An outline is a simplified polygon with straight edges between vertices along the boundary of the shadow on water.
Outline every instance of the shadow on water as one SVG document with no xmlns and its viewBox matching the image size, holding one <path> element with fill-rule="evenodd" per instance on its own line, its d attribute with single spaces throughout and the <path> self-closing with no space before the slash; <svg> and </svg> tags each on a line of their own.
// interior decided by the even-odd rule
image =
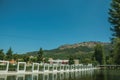
<svg viewBox="0 0 120 80">
<path fill-rule="evenodd" d="M 50 73 L 39 74 L 35 74 L 25 75 L 21 74 L 17 75 L 0 75 L 0 80 L 120 80 L 120 70 L 90 70 L 88 71 L 71 72 L 66 72 L 54 73 L 48 74 Z"/>
<path fill-rule="evenodd" d="M 107 69 L 103 70 L 95 71 L 93 75 L 93 80 L 120 80 L 120 70 L 105 70 Z"/>
</svg>

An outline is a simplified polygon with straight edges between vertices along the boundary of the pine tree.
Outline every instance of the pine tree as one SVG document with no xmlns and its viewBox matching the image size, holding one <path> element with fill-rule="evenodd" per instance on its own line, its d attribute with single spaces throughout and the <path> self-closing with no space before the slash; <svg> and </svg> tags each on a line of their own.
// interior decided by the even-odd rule
<svg viewBox="0 0 120 80">
<path fill-rule="evenodd" d="M 109 15 L 109 21 L 112 25 L 111 29 L 113 33 L 112 41 L 113 45 L 113 50 L 114 58 L 113 56 L 114 60 L 115 65 L 116 64 L 120 64 L 120 62 L 117 61 L 120 61 L 120 0 L 112 0 L 111 7 L 111 9 L 109 9 L 109 13 L 110 17 Z"/>
<path fill-rule="evenodd" d="M 37 54 L 37 62 L 39 62 L 39 63 L 43 61 L 43 51 L 41 47 Z"/>
<path fill-rule="evenodd" d="M 11 47 L 10 47 L 6 54 L 6 58 L 7 60 L 11 60 L 12 58 L 13 51 L 12 51 Z"/>
<path fill-rule="evenodd" d="M 120 0 L 112 0 L 111 7 L 111 9 L 109 9 L 109 13 L 110 17 L 109 15 L 109 21 L 112 25 L 111 29 L 113 32 L 113 38 L 117 38 L 115 37 L 120 38 Z"/>
<path fill-rule="evenodd" d="M 4 56 L 5 56 L 2 48 L 0 51 L 0 60 L 4 60 Z"/>
</svg>

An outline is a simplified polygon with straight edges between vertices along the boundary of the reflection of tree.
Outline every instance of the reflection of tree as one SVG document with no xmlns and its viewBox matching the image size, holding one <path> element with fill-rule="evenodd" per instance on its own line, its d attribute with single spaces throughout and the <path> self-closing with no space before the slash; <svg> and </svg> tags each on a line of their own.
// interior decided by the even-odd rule
<svg viewBox="0 0 120 80">
<path fill-rule="evenodd" d="M 104 70 L 104 80 L 107 80 L 107 70 Z"/>
<path fill-rule="evenodd" d="M 32 74 L 32 80 L 38 80 L 38 74 Z"/>
<path fill-rule="evenodd" d="M 7 80 L 7 75 L 0 75 L 0 80 Z"/>
<path fill-rule="evenodd" d="M 72 73 L 71 71 L 69 74 L 69 80 L 75 80 L 74 75 L 73 71 Z"/>
<path fill-rule="evenodd" d="M 107 71 L 105 70 L 100 70 L 100 72 L 97 72 L 97 73 L 94 78 L 94 80 L 107 80 Z"/>
</svg>

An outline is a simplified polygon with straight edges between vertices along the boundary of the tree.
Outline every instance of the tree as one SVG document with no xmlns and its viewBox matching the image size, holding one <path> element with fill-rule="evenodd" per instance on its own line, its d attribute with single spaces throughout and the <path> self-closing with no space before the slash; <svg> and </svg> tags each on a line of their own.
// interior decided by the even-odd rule
<svg viewBox="0 0 120 80">
<path fill-rule="evenodd" d="M 2 48 L 0 51 L 0 60 L 4 60 L 4 56 L 5 56 Z"/>
<path fill-rule="evenodd" d="M 28 62 L 30 58 L 28 57 L 30 56 L 24 55 L 23 60 L 26 62 Z"/>
<path fill-rule="evenodd" d="M 116 64 L 120 64 L 120 38 L 116 38 L 116 44 L 114 44 L 114 49 L 113 54 L 114 52 L 114 58 L 113 56 L 114 60 L 115 65 Z"/>
<path fill-rule="evenodd" d="M 74 60 L 72 56 L 70 56 L 69 61 L 69 65 L 70 65 L 74 64 Z"/>
<path fill-rule="evenodd" d="M 95 47 L 94 56 L 92 57 L 94 57 L 97 62 L 98 60 L 98 62 L 100 65 L 105 64 L 105 57 L 103 51 L 103 47 L 99 44 L 98 43 Z"/>
<path fill-rule="evenodd" d="M 13 59 L 17 61 L 18 61 L 18 59 L 20 55 L 16 54 L 13 54 Z"/>
<path fill-rule="evenodd" d="M 6 58 L 7 60 L 11 60 L 12 58 L 13 51 L 12 51 L 11 47 L 10 47 L 6 54 Z"/>
<path fill-rule="evenodd" d="M 41 47 L 40 49 L 37 53 L 37 62 L 39 62 L 39 63 L 43 61 L 43 51 Z"/>
<path fill-rule="evenodd" d="M 83 62 L 85 64 L 93 63 L 92 62 L 92 60 L 88 58 L 85 58 Z"/>
<path fill-rule="evenodd" d="M 116 64 L 120 64 L 120 62 L 117 61 L 120 61 L 120 52 L 119 54 L 120 50 L 120 0 L 112 0 L 111 7 L 109 10 L 109 15 L 110 15 L 109 17 L 109 21 L 111 24 L 112 25 L 111 30 L 113 33 L 112 41 L 113 45 L 113 51 L 114 57 L 113 57 L 115 65 Z"/>
<path fill-rule="evenodd" d="M 112 66 L 113 62 L 113 58 L 109 57 L 111 58 L 109 58 L 106 60 L 106 64 L 110 64 L 109 65 L 111 64 Z"/>
<path fill-rule="evenodd" d="M 113 37 L 117 37 L 120 38 L 120 0 L 112 0 L 111 7 L 111 9 L 109 9 L 109 13 L 110 17 L 109 15 L 109 21 L 113 26 L 112 25 L 111 29 L 113 32 Z"/>
<path fill-rule="evenodd" d="M 37 58 L 36 57 L 33 57 L 31 58 L 30 59 L 31 64 L 33 62 L 37 62 Z"/>
</svg>

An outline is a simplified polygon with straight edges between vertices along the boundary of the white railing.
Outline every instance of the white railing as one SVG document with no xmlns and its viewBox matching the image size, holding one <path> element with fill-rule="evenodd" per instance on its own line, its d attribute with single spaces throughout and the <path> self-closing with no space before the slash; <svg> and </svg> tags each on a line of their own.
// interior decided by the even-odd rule
<svg viewBox="0 0 120 80">
<path fill-rule="evenodd" d="M 8 72 L 9 66 L 9 61 L 0 61 L 0 64 L 4 64 L 6 66 L 5 70 L 0 70 L 0 73 L 4 72 Z"/>
<path fill-rule="evenodd" d="M 91 70 L 95 69 L 92 64 L 85 65 L 81 64 L 70 65 L 66 64 L 51 64 L 53 65 L 49 64 L 44 64 L 34 63 L 30 66 L 32 67 L 29 72 L 33 73 L 37 72 L 35 73 L 43 72 L 41 73 L 48 72 L 69 72 L 80 71 Z M 18 62 L 17 67 L 17 73 L 25 73 L 29 71 L 26 71 L 26 64 L 27 66 L 26 62 Z M 0 61 L 1 65 L 2 63 L 6 63 L 6 69 L 4 70 L 0 70 L 0 74 L 2 72 L 6 72 L 7 74 L 9 67 L 9 61 Z M 43 69 L 41 72 L 40 69 L 41 69 L 43 68 Z M 39 67 L 42 66 L 42 68 Z M 51 67 L 52 70 L 50 70 Z"/>
</svg>

